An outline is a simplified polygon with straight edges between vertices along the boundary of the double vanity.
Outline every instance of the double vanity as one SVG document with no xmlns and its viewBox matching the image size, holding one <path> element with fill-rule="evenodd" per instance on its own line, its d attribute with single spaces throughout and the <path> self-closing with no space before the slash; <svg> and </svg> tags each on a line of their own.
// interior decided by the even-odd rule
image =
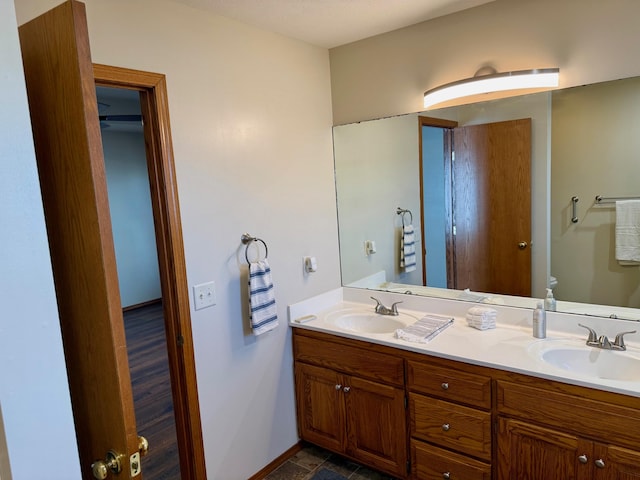
<svg viewBox="0 0 640 480">
<path fill-rule="evenodd" d="M 634 322 L 547 312 L 548 331 L 545 340 L 532 337 L 532 312 L 528 309 L 498 306 L 497 328 L 483 331 L 469 327 L 464 316 L 473 303 L 379 292 L 372 293 L 385 305 L 397 304 L 399 315 L 381 315 L 375 312 L 376 302 L 370 298 L 372 292 L 363 289 L 341 288 L 288 307 L 292 327 L 299 434 L 302 439 L 399 478 L 424 479 L 520 479 L 547 480 L 564 478 L 605 480 L 640 478 L 640 342 L 640 334 L 626 334 L 627 351 L 615 351 L 585 345 L 589 332 L 577 324 L 582 324 L 613 340 L 618 333 L 636 329 Z M 455 322 L 428 343 L 409 342 L 395 338 L 395 331 L 422 318 L 426 314 L 453 316 Z"/>
</svg>

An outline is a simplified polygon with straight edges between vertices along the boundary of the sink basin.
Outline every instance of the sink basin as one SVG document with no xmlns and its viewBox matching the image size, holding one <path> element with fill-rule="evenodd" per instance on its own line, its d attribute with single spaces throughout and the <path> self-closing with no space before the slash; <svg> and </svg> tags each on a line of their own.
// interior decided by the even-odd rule
<svg viewBox="0 0 640 480">
<path fill-rule="evenodd" d="M 595 348 L 584 345 L 578 345 L 552 341 L 546 342 L 537 342 L 532 349 L 534 354 L 543 362 L 554 367 L 576 374 L 601 379 L 623 381 L 640 381 L 640 358 L 629 351 L 614 351 Z"/>
<path fill-rule="evenodd" d="M 396 330 L 416 321 L 417 318 L 408 314 L 401 313 L 397 316 L 390 316 L 377 314 L 374 312 L 352 309 L 347 309 L 334 312 L 327 315 L 326 320 L 332 323 L 339 328 L 348 331 L 362 333 L 375 333 L 381 334 L 388 333 L 392 333 Z"/>
</svg>

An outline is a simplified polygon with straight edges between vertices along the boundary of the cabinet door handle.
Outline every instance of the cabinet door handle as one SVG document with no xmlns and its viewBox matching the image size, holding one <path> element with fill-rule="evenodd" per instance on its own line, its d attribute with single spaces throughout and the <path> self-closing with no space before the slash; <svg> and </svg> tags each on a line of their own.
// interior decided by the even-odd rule
<svg viewBox="0 0 640 480">
<path fill-rule="evenodd" d="M 602 459 L 598 459 L 594 462 L 596 466 L 596 467 L 601 468 L 605 468 L 605 463 Z"/>
<path fill-rule="evenodd" d="M 445 480 L 449 480 L 451 477 L 450 472 L 446 472 L 444 473 L 443 474 L 443 479 Z"/>
<path fill-rule="evenodd" d="M 587 456 L 583 454 L 578 457 L 579 462 L 583 464 L 586 464 L 588 462 L 588 458 Z"/>
<path fill-rule="evenodd" d="M 346 386 L 346 387 L 343 388 L 344 393 L 349 393 L 351 388 L 351 387 Z"/>
<path fill-rule="evenodd" d="M 448 382 L 444 382 L 441 384 L 441 388 L 444 390 L 448 390 L 449 386 Z"/>
<path fill-rule="evenodd" d="M 442 430 L 445 431 L 449 431 L 450 429 L 450 424 L 448 423 L 442 425 Z"/>
<path fill-rule="evenodd" d="M 340 390 L 342 389 L 342 385 L 340 384 L 336 384 L 335 387 L 336 390 Z"/>
</svg>

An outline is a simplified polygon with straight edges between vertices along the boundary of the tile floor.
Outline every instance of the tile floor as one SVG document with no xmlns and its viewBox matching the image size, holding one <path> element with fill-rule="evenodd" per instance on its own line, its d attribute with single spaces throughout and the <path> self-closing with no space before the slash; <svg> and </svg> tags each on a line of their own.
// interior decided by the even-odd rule
<svg viewBox="0 0 640 480">
<path fill-rule="evenodd" d="M 322 468 L 336 472 L 342 475 L 349 480 L 394 480 L 393 477 L 377 472 L 353 462 L 349 460 L 311 445 L 305 445 L 302 450 L 264 478 L 267 480 L 308 480 L 312 478 L 314 474 Z"/>
</svg>

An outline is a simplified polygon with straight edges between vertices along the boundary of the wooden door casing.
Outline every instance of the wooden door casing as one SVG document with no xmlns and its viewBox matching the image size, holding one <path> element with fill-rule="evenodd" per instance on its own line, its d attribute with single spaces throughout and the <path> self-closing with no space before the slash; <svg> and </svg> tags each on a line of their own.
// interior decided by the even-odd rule
<svg viewBox="0 0 640 480">
<path fill-rule="evenodd" d="M 531 296 L 531 151 L 531 118 L 454 128 L 453 197 L 453 215 L 456 229 L 455 242 L 455 256 L 456 288 L 484 292 L 522 296 Z M 519 248 L 520 241 L 526 243 L 526 248 Z"/>
</svg>

